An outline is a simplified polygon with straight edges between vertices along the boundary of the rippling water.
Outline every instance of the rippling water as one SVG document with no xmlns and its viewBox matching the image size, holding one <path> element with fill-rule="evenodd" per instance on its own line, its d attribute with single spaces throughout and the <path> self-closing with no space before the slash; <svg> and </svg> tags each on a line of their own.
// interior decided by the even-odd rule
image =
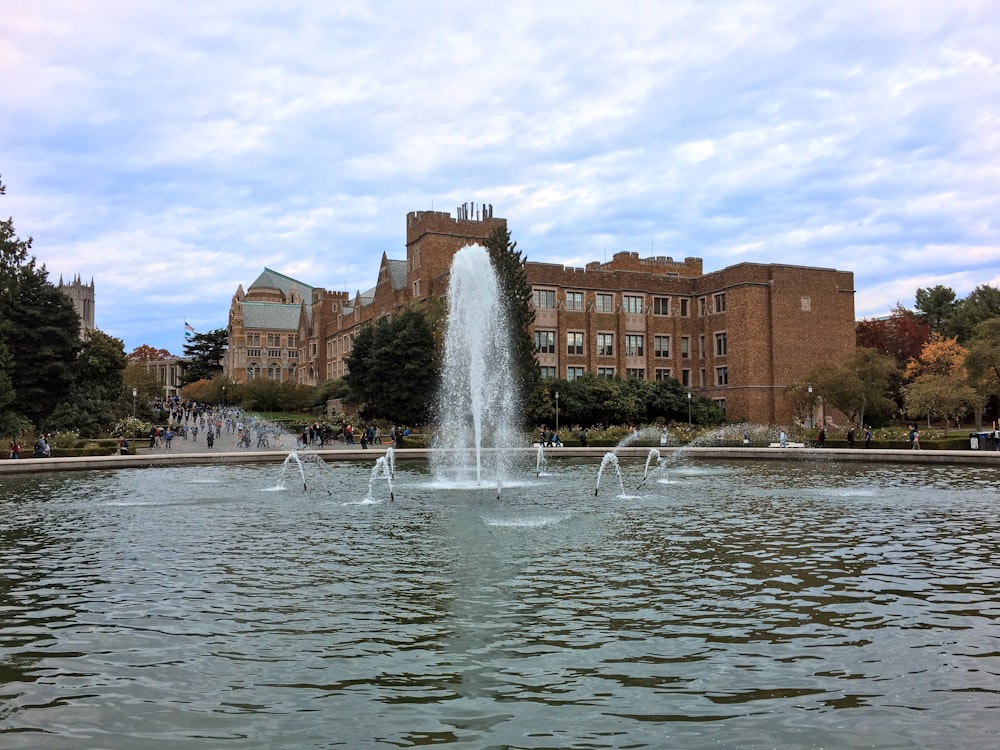
<svg viewBox="0 0 1000 750">
<path fill-rule="evenodd" d="M 279 466 L 199 467 L 0 479 L 0 746 L 7 748 L 393 748 L 444 743 L 473 748 L 943 748 L 1000 746 L 1000 533 L 996 510 L 1000 471 L 974 468 L 754 462 L 680 463 L 641 484 L 644 465 L 623 463 L 624 487 L 605 475 L 595 497 L 596 463 L 550 460 L 543 477 L 529 470 L 517 486 L 469 490 L 436 486 L 422 463 L 399 463 L 390 503 L 387 482 L 369 483 L 371 465 L 306 465 L 304 478 Z"/>
</svg>

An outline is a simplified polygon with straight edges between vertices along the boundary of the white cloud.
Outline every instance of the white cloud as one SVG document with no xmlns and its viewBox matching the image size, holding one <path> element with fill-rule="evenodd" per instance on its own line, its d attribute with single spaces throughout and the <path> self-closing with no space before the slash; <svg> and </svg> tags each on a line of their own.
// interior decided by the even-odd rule
<svg viewBox="0 0 1000 750">
<path fill-rule="evenodd" d="M 953 282 L 959 294 L 1000 275 L 1000 243 L 995 220 L 1000 206 L 1000 69 L 994 42 L 1000 35 L 1000 8 L 984 3 L 935 4 L 915 12 L 904 2 L 781 3 L 774 0 L 610 4 L 441 2 L 433 7 L 401 2 L 272 3 L 119 3 L 20 3 L 5 19 L 9 39 L 0 52 L 7 106 L 0 113 L 0 168 L 9 189 L 0 206 L 52 270 L 96 278 L 99 325 L 113 325 L 129 347 L 144 343 L 179 349 L 181 330 L 170 322 L 180 307 L 197 306 L 200 329 L 222 326 L 235 284 L 249 284 L 265 265 L 329 288 L 365 289 L 373 285 L 381 253 L 403 258 L 405 212 L 477 201 L 492 203 L 529 259 L 583 264 L 620 250 L 704 259 L 707 270 L 743 261 L 820 265 L 855 271 L 858 311 L 887 310 L 922 286 Z M 136 293 L 146 297 L 142 326 L 133 326 Z"/>
</svg>

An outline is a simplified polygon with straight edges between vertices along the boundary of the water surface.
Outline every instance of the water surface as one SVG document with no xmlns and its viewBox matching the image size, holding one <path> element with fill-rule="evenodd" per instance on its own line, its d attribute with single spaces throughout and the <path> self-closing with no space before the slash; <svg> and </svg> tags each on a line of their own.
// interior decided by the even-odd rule
<svg viewBox="0 0 1000 750">
<path fill-rule="evenodd" d="M 1000 745 L 1000 535 L 995 511 L 1000 472 L 990 469 L 795 462 L 679 462 L 642 482 L 643 462 L 622 462 L 622 485 L 606 473 L 595 497 L 597 462 L 549 460 L 541 477 L 530 467 L 510 486 L 469 489 L 437 485 L 422 463 L 399 462 L 390 503 L 387 482 L 369 484 L 371 464 L 305 464 L 303 469 L 266 465 L 145 469 L 0 479 L 0 745 L 6 748 L 394 748 L 438 744 L 475 748 L 912 748 L 988 747 Z"/>
</svg>

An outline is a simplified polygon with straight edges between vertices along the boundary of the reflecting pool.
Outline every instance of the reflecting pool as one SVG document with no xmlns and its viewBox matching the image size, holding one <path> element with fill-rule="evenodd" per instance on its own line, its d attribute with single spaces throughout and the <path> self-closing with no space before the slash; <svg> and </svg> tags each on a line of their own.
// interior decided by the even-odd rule
<svg viewBox="0 0 1000 750">
<path fill-rule="evenodd" d="M 0 478 L 0 691 L 0 746 L 7 748 L 391 748 L 446 744 L 474 748 L 950 748 L 1000 745 L 1000 534 L 996 508 L 1000 470 L 993 468 L 795 462 L 681 461 L 643 482 L 643 461 L 621 461 L 621 479 L 595 486 L 598 464 L 592 460 L 548 460 L 538 477 L 532 465 L 515 484 L 478 490 L 438 484 L 423 462 L 399 461 L 392 482 L 395 501 L 367 463 L 306 464 L 293 477 L 280 465 L 161 468 Z"/>
</svg>

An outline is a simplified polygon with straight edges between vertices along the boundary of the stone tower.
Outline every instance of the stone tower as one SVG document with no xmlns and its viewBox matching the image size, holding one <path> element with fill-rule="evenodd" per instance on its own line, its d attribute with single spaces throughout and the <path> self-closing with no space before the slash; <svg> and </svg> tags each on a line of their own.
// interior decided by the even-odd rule
<svg viewBox="0 0 1000 750">
<path fill-rule="evenodd" d="M 65 285 L 61 276 L 57 288 L 66 295 L 72 302 L 81 322 L 81 337 L 86 339 L 95 329 L 95 295 L 93 278 L 88 284 L 81 283 L 80 275 L 76 275 L 71 283 Z"/>
</svg>

